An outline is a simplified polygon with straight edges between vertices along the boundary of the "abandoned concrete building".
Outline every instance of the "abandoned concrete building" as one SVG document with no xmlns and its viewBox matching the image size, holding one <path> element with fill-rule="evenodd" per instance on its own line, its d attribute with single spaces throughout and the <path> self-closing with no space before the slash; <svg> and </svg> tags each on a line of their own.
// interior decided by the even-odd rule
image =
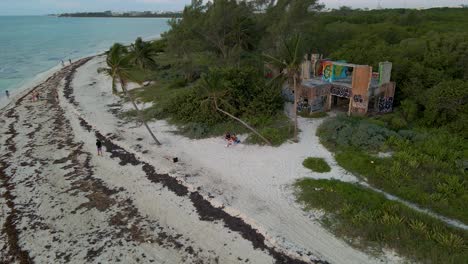
<svg viewBox="0 0 468 264">
<path fill-rule="evenodd" d="M 349 114 L 364 115 L 370 113 L 384 113 L 392 111 L 395 92 L 395 83 L 390 81 L 391 77 L 392 66 L 391 62 L 380 62 L 378 72 L 372 72 L 372 66 L 347 63 L 343 61 L 334 61 L 321 59 L 321 55 L 313 54 L 311 56 L 307 56 L 302 64 L 301 83 L 298 87 L 298 112 L 305 112 L 329 111 L 335 109 L 345 111 Z M 294 101 L 294 93 L 293 89 L 285 89 L 285 96 Z"/>
</svg>

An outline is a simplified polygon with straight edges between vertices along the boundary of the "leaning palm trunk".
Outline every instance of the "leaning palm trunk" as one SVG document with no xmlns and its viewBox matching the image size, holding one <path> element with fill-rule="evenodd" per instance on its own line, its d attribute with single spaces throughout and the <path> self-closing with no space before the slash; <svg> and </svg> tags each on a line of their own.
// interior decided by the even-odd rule
<svg viewBox="0 0 468 264">
<path fill-rule="evenodd" d="M 132 97 L 126 88 L 125 82 L 121 82 L 122 88 L 125 93 L 125 94 L 130 100 L 134 107 L 137 112 L 138 117 L 140 120 L 144 125 L 148 131 L 155 142 L 158 146 L 161 145 L 160 141 L 157 139 L 147 124 L 142 115 L 141 112 L 135 102 L 133 96 Z"/>
<path fill-rule="evenodd" d="M 264 142 L 271 146 L 272 145 L 271 142 L 264 137 L 257 131 L 245 122 L 242 120 L 227 112 L 223 110 L 218 107 L 217 100 L 215 99 L 214 101 L 216 110 L 224 114 L 237 121 L 250 130 L 255 134 L 261 138 Z"/>
<path fill-rule="evenodd" d="M 295 121 L 294 132 L 294 138 L 295 142 L 298 142 L 298 121 L 297 104 L 298 99 L 297 94 L 297 89 L 296 78 L 295 75 L 293 79 L 294 87 L 294 117 Z"/>
</svg>

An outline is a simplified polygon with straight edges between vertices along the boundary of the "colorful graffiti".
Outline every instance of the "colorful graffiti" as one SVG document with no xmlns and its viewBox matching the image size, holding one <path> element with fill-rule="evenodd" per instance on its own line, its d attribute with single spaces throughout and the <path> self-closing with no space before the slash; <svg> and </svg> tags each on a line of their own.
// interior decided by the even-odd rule
<svg viewBox="0 0 468 264">
<path fill-rule="evenodd" d="M 343 79 L 347 78 L 347 75 L 348 67 L 339 65 L 333 65 L 333 70 L 332 81 L 339 80 L 339 79 Z M 339 61 L 342 62 L 346 62 L 344 61 Z"/>
<path fill-rule="evenodd" d="M 309 100 L 301 96 L 297 103 L 297 111 L 300 112 L 310 112 L 310 106 L 308 101 Z"/>
<path fill-rule="evenodd" d="M 392 97 L 380 97 L 378 103 L 378 111 L 381 113 L 387 113 L 392 111 L 394 98 Z"/>
<path fill-rule="evenodd" d="M 322 63 L 323 71 L 322 79 L 325 81 L 332 82 L 333 70 L 333 63 L 330 61 L 326 61 Z"/>
<path fill-rule="evenodd" d="M 339 65 L 335 65 L 334 62 L 330 61 L 324 61 L 322 64 L 322 80 L 329 82 L 332 82 L 336 80 L 347 78 L 348 67 Z"/>
<path fill-rule="evenodd" d="M 321 96 L 313 100 L 312 101 L 310 105 L 310 111 L 313 112 L 318 111 L 322 111 L 324 110 L 324 106 L 326 102 L 327 97 L 325 96 Z"/>
<path fill-rule="evenodd" d="M 285 89 L 282 89 L 282 94 L 286 101 L 293 103 L 294 101 L 294 93 L 291 89 L 287 88 L 283 88 Z"/>
<path fill-rule="evenodd" d="M 363 103 L 364 100 L 363 99 L 361 95 L 354 95 L 353 97 L 353 101 L 356 103 Z"/>
<path fill-rule="evenodd" d="M 331 95 L 334 95 L 340 97 L 350 98 L 351 96 L 351 89 L 347 87 L 339 86 L 332 86 L 330 90 Z"/>
</svg>

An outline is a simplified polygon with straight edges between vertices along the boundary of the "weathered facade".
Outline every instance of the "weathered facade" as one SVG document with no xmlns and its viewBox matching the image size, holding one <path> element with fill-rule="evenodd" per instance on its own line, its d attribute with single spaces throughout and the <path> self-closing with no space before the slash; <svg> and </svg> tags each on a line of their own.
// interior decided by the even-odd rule
<svg viewBox="0 0 468 264">
<path fill-rule="evenodd" d="M 329 111 L 335 108 L 339 108 L 349 113 L 347 114 L 364 115 L 370 112 L 384 113 L 392 111 L 395 91 L 395 83 L 390 81 L 391 78 L 392 62 L 380 62 L 378 72 L 372 72 L 372 66 L 352 64 L 341 61 L 322 60 L 319 54 L 313 54 L 309 60 L 307 56 L 302 66 L 301 77 L 302 79 L 301 84 L 298 88 L 298 112 L 304 112 Z M 294 101 L 294 96 L 292 89 L 285 90 L 285 96 Z"/>
</svg>

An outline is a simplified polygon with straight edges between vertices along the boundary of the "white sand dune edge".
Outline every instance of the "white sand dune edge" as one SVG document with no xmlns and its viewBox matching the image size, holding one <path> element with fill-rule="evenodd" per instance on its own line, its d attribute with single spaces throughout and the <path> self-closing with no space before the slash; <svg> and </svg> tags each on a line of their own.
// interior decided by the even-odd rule
<svg viewBox="0 0 468 264">
<path fill-rule="evenodd" d="M 301 144 L 286 144 L 277 148 L 241 145 L 231 148 L 225 148 L 223 140 L 216 138 L 201 140 L 191 140 L 171 133 L 175 128 L 170 126 L 164 121 L 153 122 L 149 124 L 163 144 L 162 148 L 154 146 L 144 128 L 124 123 L 109 112 L 110 108 L 118 111 L 118 99 L 112 96 L 110 90 L 110 79 L 96 73 L 97 68 L 103 66 L 103 57 L 97 57 L 78 70 L 73 81 L 75 99 L 79 104 L 78 108 L 62 103 L 65 108 L 81 116 L 103 134 L 110 133 L 119 137 L 118 144 L 128 150 L 130 149 L 142 159 L 152 164 L 158 169 L 158 173 L 169 173 L 194 189 L 200 189 L 213 204 L 222 205 L 229 214 L 238 216 L 264 234 L 270 244 L 291 254 L 300 255 L 308 252 L 321 259 L 334 263 L 353 263 L 400 262 L 399 258 L 388 253 L 386 259 L 377 259 L 354 249 L 325 230 L 313 219 L 312 215 L 304 213 L 294 202 L 288 186 L 301 177 L 332 178 L 353 182 L 356 178 L 338 167 L 331 153 L 321 146 L 314 132 L 322 120 L 300 120 Z M 301 163 L 307 156 L 324 157 L 332 167 L 332 172 L 324 174 L 314 174 L 302 167 Z M 180 158 L 181 163 L 173 164 L 166 160 L 165 156 L 176 156 Z"/>
</svg>

